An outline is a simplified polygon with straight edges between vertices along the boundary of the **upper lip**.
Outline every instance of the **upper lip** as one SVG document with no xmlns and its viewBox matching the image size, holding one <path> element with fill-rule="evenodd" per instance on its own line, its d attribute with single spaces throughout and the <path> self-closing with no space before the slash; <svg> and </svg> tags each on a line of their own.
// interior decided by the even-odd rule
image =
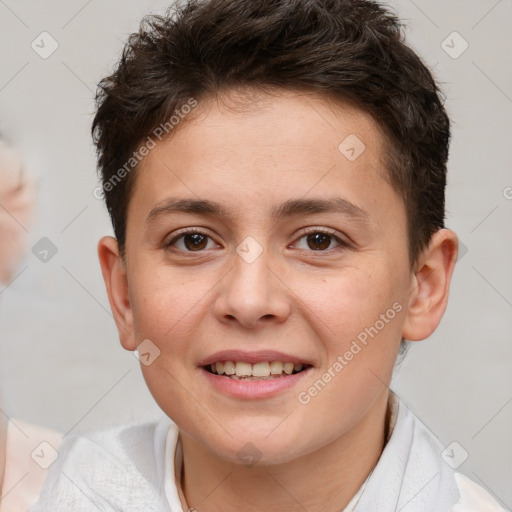
<svg viewBox="0 0 512 512">
<path fill-rule="evenodd" d="M 280 361 L 284 363 L 289 362 L 307 364 L 311 365 L 312 363 L 305 359 L 292 354 L 288 354 L 272 350 L 245 351 L 243 350 L 226 350 L 224 351 L 217 352 L 201 360 L 198 366 L 206 366 L 218 362 L 224 361 L 245 362 L 254 364 L 256 363 L 270 361 Z"/>
</svg>

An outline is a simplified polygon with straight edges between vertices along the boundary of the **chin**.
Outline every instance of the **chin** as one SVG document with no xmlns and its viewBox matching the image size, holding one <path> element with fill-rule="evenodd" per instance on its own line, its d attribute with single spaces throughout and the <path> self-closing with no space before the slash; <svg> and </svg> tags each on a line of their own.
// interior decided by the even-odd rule
<svg viewBox="0 0 512 512">
<path fill-rule="evenodd" d="M 274 422 L 272 428 L 268 429 L 268 422 L 259 431 L 255 431 L 254 427 L 250 430 L 228 430 L 232 436 L 225 434 L 221 440 L 213 442 L 204 439 L 209 445 L 209 449 L 217 456 L 229 462 L 249 467 L 256 465 L 273 465 L 286 463 L 302 455 L 305 450 L 299 442 L 304 442 L 304 436 L 291 436 L 289 429 L 285 429 L 281 432 L 271 432 L 279 422 Z"/>
</svg>

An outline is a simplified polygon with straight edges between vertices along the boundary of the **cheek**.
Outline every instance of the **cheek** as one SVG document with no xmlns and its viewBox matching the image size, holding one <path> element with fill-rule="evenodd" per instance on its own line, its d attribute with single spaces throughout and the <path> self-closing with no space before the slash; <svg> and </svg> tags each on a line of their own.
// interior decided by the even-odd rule
<svg viewBox="0 0 512 512">
<path fill-rule="evenodd" d="M 389 270 L 382 268 L 369 268 L 362 265 L 357 267 L 341 269 L 330 277 L 323 279 L 323 285 L 319 287 L 318 282 L 306 282 L 303 287 L 302 296 L 305 303 L 310 305 L 333 331 L 340 335 L 345 334 L 355 335 L 355 330 L 361 330 L 377 321 L 380 315 L 386 312 L 400 296 L 400 290 L 393 281 Z"/>
<path fill-rule="evenodd" d="M 151 338 L 157 344 L 161 343 L 163 337 L 179 323 L 179 319 L 185 317 L 190 303 L 194 299 L 187 292 L 188 288 L 182 283 L 178 282 L 167 274 L 149 266 L 139 265 L 131 286 L 135 291 L 131 298 L 134 321 L 134 328 L 138 337 Z"/>
<path fill-rule="evenodd" d="M 191 340 L 197 338 L 199 330 L 208 317 L 212 293 L 218 280 L 212 272 L 206 275 L 191 271 L 185 268 L 181 271 L 164 265 L 160 267 L 154 264 L 145 266 L 139 264 L 141 271 L 136 273 L 132 284 L 136 291 L 133 296 L 132 305 L 135 334 L 138 342 L 145 339 L 150 339 L 160 350 L 163 354 L 180 355 L 179 360 L 186 363 L 186 358 L 190 356 Z M 169 364 L 173 363 L 177 358 L 169 358 Z"/>
<path fill-rule="evenodd" d="M 341 356 L 344 369 L 337 381 L 341 382 L 348 378 L 354 386 L 358 380 L 376 379 L 368 370 L 384 379 L 392 371 L 401 338 L 404 308 L 401 299 L 402 292 L 399 284 L 395 283 L 392 272 L 382 268 L 368 268 L 364 271 L 359 267 L 351 269 L 345 269 L 336 278 L 326 279 L 321 293 L 317 289 L 303 290 L 303 296 L 308 309 L 312 311 L 311 318 L 317 317 L 320 321 L 316 320 L 318 330 L 316 334 L 322 339 L 326 358 L 324 362 L 329 368 Z"/>
</svg>

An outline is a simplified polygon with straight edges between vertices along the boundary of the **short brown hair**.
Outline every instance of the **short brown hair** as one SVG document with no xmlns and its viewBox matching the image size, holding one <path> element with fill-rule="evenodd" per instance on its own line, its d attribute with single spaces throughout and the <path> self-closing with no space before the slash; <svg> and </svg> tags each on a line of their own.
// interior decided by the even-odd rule
<svg viewBox="0 0 512 512">
<path fill-rule="evenodd" d="M 446 171 L 450 133 L 449 120 L 438 88 L 430 72 L 417 55 L 405 44 L 399 20 L 389 10 L 373 0 L 190 0 L 170 8 L 165 16 L 150 15 L 143 19 L 138 32 L 130 35 L 115 71 L 99 83 L 96 98 L 97 110 L 92 127 L 93 138 L 97 148 L 98 162 L 106 203 L 121 251 L 124 256 L 127 211 L 136 172 L 126 171 L 126 164 L 140 145 L 160 126 L 192 98 L 199 101 L 225 91 L 244 88 L 263 89 L 272 88 L 315 92 L 353 104 L 373 117 L 386 135 L 388 146 L 384 163 L 389 181 L 403 199 L 407 213 L 409 258 L 412 266 L 435 232 L 444 226 Z M 124 167 L 123 179 L 113 180 Z"/>
</svg>

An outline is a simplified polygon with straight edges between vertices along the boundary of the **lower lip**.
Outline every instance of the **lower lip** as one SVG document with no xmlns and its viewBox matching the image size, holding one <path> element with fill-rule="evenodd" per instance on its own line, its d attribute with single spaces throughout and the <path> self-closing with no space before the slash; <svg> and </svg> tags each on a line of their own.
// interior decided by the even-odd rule
<svg viewBox="0 0 512 512">
<path fill-rule="evenodd" d="M 267 398 L 278 394 L 281 392 L 294 386 L 310 371 L 310 367 L 296 374 L 288 375 L 266 380 L 237 380 L 211 373 L 204 368 L 200 367 L 199 369 L 213 387 L 220 392 L 236 398 L 247 399 L 252 399 Z"/>
</svg>

